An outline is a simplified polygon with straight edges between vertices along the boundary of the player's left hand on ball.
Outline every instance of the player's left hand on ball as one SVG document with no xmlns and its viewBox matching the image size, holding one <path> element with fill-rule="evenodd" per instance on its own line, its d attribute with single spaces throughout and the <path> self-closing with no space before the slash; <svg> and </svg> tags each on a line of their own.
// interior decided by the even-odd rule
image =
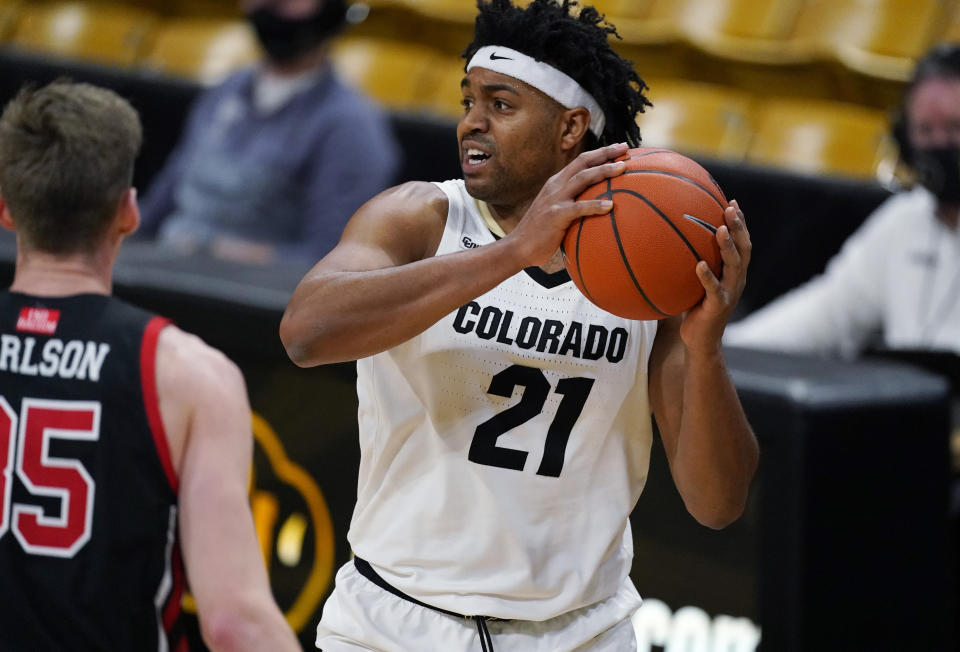
<svg viewBox="0 0 960 652">
<path fill-rule="evenodd" d="M 719 279 L 713 274 L 706 262 L 702 261 L 696 266 L 696 272 L 705 290 L 705 295 L 702 301 L 687 313 L 682 330 L 683 339 L 689 345 L 719 343 L 723 330 L 743 291 L 746 281 L 747 269 L 751 256 L 752 246 L 744 215 L 736 200 L 731 200 L 724 212 L 724 224 L 717 231 L 716 236 L 723 264 L 721 275 Z"/>
</svg>

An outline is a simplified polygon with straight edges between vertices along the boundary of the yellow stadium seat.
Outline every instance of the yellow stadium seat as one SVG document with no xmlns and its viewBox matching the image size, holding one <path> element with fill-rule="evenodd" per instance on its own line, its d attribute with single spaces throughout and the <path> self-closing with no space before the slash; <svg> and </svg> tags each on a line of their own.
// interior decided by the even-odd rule
<svg viewBox="0 0 960 652">
<path fill-rule="evenodd" d="M 940 36 L 939 41 L 953 43 L 960 43 L 960 1 L 955 1 L 953 8 L 948 17 L 948 20 L 944 29 Z"/>
<path fill-rule="evenodd" d="M 756 111 L 754 119 L 755 129 L 747 152 L 746 161 L 754 164 L 785 168 L 804 173 L 866 179 L 870 178 L 885 179 L 891 173 L 896 159 L 896 151 L 890 139 L 887 115 L 884 111 L 846 103 L 822 100 L 772 99 L 764 102 Z"/>
<path fill-rule="evenodd" d="M 419 110 L 429 103 L 429 99 L 434 93 L 433 66 L 437 63 L 439 55 L 433 48 L 410 43 L 368 38 L 339 39 L 332 51 L 333 62 L 341 76 L 385 106 L 393 109 L 408 110 Z"/>
<path fill-rule="evenodd" d="M 205 17 L 216 18 L 241 18 L 242 14 L 236 0 L 161 0 L 168 8 L 168 13 L 173 16 L 197 18 Z"/>
<path fill-rule="evenodd" d="M 686 62 L 684 77 L 713 82 L 754 92 L 760 90 L 768 94 L 806 96 L 832 96 L 835 86 L 830 69 L 818 64 L 816 51 L 809 42 L 796 37 L 796 25 L 807 0 L 684 0 L 677 22 L 681 40 L 688 48 L 682 53 Z"/>
<path fill-rule="evenodd" d="M 848 68 L 864 75 L 904 82 L 909 76 L 917 59 L 922 56 L 938 36 L 944 21 L 948 16 L 948 5 L 942 0 L 812 0 L 807 13 L 812 16 L 812 26 L 800 25 L 817 36 L 821 49 Z"/>
<path fill-rule="evenodd" d="M 888 108 L 899 103 L 904 83 L 909 77 L 916 62 L 940 36 L 949 13 L 949 3 L 944 0 L 808 0 L 807 6 L 798 23 L 798 36 L 814 43 L 822 59 L 834 63 L 838 83 L 835 95 L 848 100 L 881 108 Z"/>
<path fill-rule="evenodd" d="M 126 5 L 77 2 L 55 2 L 47 4 L 31 4 L 24 7 L 11 42 L 16 48 L 49 54 L 123 66 L 132 65 L 140 58 L 148 33 L 156 22 L 156 16 L 151 12 Z"/>
<path fill-rule="evenodd" d="M 804 43 L 793 38 L 797 21 L 804 4 L 804 0 L 780 0 L 773 2 L 766 0 L 688 0 L 679 23 L 684 37 L 696 47 L 714 56 L 730 60 L 770 64 L 796 63 L 812 60 L 813 56 Z"/>
<path fill-rule="evenodd" d="M 378 6 L 372 6 L 367 22 L 380 23 L 381 29 L 370 35 L 380 38 L 410 41 L 438 49 L 452 56 L 460 53 L 472 39 L 477 9 L 476 2 L 471 0 L 378 0 Z M 362 22 L 357 31 L 369 32 Z"/>
<path fill-rule="evenodd" d="M 459 119 L 463 112 L 461 86 L 461 82 L 465 75 L 464 69 L 465 63 L 464 59 L 457 57 L 445 57 L 436 63 L 432 70 L 433 81 L 432 79 L 433 91 L 427 98 L 427 102 L 424 108 L 440 116 Z"/>
<path fill-rule="evenodd" d="M 261 49 L 251 28 L 243 19 L 186 18 L 176 18 L 163 21 L 155 31 L 154 38 L 143 63 L 145 68 L 171 75 L 188 78 L 207 84 L 215 83 L 233 71 L 256 62 L 261 56 Z"/>
<path fill-rule="evenodd" d="M 751 134 L 749 120 L 752 97 L 747 93 L 717 85 L 677 80 L 648 80 L 650 90 L 646 93 L 655 105 L 637 118 L 644 146 L 657 146 L 675 150 L 687 154 L 737 161 L 744 158 Z"/>
<path fill-rule="evenodd" d="M 583 0 L 585 4 L 592 4 L 617 29 L 620 39 L 610 38 L 611 45 L 622 56 L 633 63 L 641 77 L 655 74 L 664 77 L 689 77 L 689 72 L 685 55 L 686 45 L 680 38 L 678 21 L 686 5 L 686 0 Z"/>
<path fill-rule="evenodd" d="M 150 10 L 163 17 L 196 18 L 239 18 L 243 16 L 238 0 L 106 0 L 113 3 L 120 3 Z"/>
<path fill-rule="evenodd" d="M 798 37 L 814 42 L 823 56 L 835 59 L 848 69 L 867 76 L 901 82 L 908 79 L 915 63 L 938 37 L 949 14 L 950 4 L 942 0 L 808 0 L 807 5 L 798 22 Z"/>
<path fill-rule="evenodd" d="M 686 0 L 595 0 L 591 2 L 587 0 L 586 4 L 590 4 L 607 17 L 608 21 L 616 26 L 619 34 L 627 44 L 648 44 L 674 41 L 679 38 L 678 21 L 685 10 Z"/>
<path fill-rule="evenodd" d="M 462 0 L 403 0 L 409 9 L 426 16 L 446 21 L 472 24 L 477 14 L 477 8 L 474 2 Z"/>
<path fill-rule="evenodd" d="M 16 28 L 21 12 L 23 5 L 22 0 L 0 0 L 0 42 L 6 42 L 11 38 Z"/>
</svg>

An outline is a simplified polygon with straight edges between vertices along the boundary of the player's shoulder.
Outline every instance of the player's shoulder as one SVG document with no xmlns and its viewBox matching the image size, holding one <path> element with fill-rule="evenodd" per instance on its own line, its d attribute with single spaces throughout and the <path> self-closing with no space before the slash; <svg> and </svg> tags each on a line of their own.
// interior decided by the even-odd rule
<svg viewBox="0 0 960 652">
<path fill-rule="evenodd" d="M 161 331 L 157 343 L 157 366 L 158 384 L 172 393 L 189 397 L 194 393 L 216 393 L 243 389 L 243 378 L 238 366 L 219 350 L 207 344 L 199 337 L 170 324 Z"/>
<path fill-rule="evenodd" d="M 158 336 L 155 371 L 156 392 L 165 431 L 176 473 L 180 473 L 189 438 L 198 432 L 211 433 L 210 428 L 197 430 L 200 423 L 237 423 L 236 418 L 249 419 L 249 406 L 244 379 L 238 367 L 221 352 L 205 343 L 198 337 L 169 323 Z M 249 437 L 249 430 L 221 426 L 213 434 L 240 442 Z"/>
<path fill-rule="evenodd" d="M 399 259 L 407 262 L 424 258 L 436 249 L 445 226 L 448 209 L 447 195 L 433 183 L 411 181 L 392 187 L 380 193 L 361 207 L 348 224 L 341 242 L 378 243 L 386 248 L 400 252 Z"/>
<path fill-rule="evenodd" d="M 446 193 L 433 183 L 420 181 L 408 181 L 383 191 L 378 197 L 383 203 L 391 206 L 398 212 L 423 215 L 424 211 L 446 215 L 449 200 Z"/>
</svg>

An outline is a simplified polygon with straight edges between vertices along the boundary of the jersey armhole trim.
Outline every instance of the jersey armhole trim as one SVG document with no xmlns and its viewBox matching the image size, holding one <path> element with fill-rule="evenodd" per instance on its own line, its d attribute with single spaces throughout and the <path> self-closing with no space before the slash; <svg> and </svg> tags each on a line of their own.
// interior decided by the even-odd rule
<svg viewBox="0 0 960 652">
<path fill-rule="evenodd" d="M 145 410 L 159 459 L 170 486 L 175 495 L 178 491 L 178 480 L 173 465 L 168 441 L 160 413 L 156 382 L 156 352 L 158 340 L 161 330 L 172 322 L 160 316 L 151 318 L 146 327 L 142 338 L 140 359 L 141 383 Z"/>
<path fill-rule="evenodd" d="M 442 235 L 436 250 L 431 254 L 434 256 L 441 255 L 441 252 L 450 253 L 459 249 L 458 243 L 463 231 L 465 220 L 456 185 L 456 181 L 431 182 L 446 195 L 448 206 Z"/>
</svg>

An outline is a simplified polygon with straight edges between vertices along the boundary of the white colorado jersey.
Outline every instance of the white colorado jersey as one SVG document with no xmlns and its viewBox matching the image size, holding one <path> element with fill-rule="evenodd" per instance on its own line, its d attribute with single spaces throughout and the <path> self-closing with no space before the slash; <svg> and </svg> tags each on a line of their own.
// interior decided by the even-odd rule
<svg viewBox="0 0 960 652">
<path fill-rule="evenodd" d="M 652 433 L 647 387 L 647 365 L 657 323 L 621 319 L 593 306 L 564 274 L 538 275 L 530 270 L 518 274 L 438 321 L 421 334 L 392 349 L 358 361 L 359 426 L 361 453 L 357 502 L 348 538 L 356 555 L 368 561 L 388 583 L 425 603 L 461 614 L 541 621 L 607 598 L 619 590 L 632 565 L 632 538 L 628 518 L 646 482 Z M 437 184 L 450 199 L 446 224 L 437 255 L 451 254 L 495 241 L 461 180 Z"/>
</svg>

